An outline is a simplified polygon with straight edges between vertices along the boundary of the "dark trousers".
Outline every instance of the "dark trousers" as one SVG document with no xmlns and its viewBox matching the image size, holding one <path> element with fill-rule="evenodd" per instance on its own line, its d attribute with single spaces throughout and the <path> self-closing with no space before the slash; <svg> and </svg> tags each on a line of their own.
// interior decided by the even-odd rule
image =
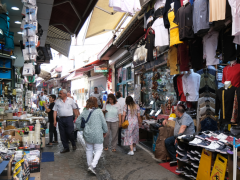
<svg viewBox="0 0 240 180">
<path fill-rule="evenodd" d="M 56 127 L 55 127 L 53 122 L 50 122 L 49 125 L 49 142 L 52 143 L 53 141 L 53 135 L 54 137 L 54 141 L 57 142 L 58 141 L 58 137 L 56 129 Z"/>
<path fill-rule="evenodd" d="M 177 146 L 177 142 L 174 146 L 175 141 L 175 137 L 173 136 L 170 137 L 165 140 L 165 146 L 168 152 L 169 153 L 172 160 L 176 160 L 176 154 Z"/>
<path fill-rule="evenodd" d="M 118 135 L 118 145 L 121 145 L 121 134 L 122 128 L 119 128 Z"/>
<path fill-rule="evenodd" d="M 68 140 L 70 140 L 72 144 L 72 146 L 76 146 L 74 139 L 74 127 L 73 120 L 72 116 L 68 117 L 64 117 L 66 118 L 60 117 L 58 124 L 59 126 L 59 130 L 61 138 L 61 139 L 64 149 L 69 149 Z"/>
</svg>

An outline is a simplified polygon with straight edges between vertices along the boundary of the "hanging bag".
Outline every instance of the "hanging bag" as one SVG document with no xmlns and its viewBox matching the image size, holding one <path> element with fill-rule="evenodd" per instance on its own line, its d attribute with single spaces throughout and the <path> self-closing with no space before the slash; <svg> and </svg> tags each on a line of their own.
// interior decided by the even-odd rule
<svg viewBox="0 0 240 180">
<path fill-rule="evenodd" d="M 81 127 L 83 130 L 85 128 L 85 124 L 88 122 L 91 115 L 95 109 L 93 109 L 89 114 L 87 120 L 85 120 L 82 116 Z"/>
<path fill-rule="evenodd" d="M 124 129 L 127 129 L 129 125 L 129 122 L 127 116 L 128 118 L 128 104 L 127 107 L 127 115 L 126 113 L 125 119 L 122 125 L 123 130 Z"/>
</svg>

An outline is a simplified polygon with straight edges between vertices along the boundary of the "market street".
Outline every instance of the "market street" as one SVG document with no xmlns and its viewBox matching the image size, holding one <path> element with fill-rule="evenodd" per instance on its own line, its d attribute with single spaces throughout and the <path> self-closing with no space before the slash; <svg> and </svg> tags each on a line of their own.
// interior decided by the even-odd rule
<svg viewBox="0 0 240 180">
<path fill-rule="evenodd" d="M 150 154 L 142 149 L 138 147 L 135 156 L 127 156 L 128 149 L 125 147 L 117 147 L 117 152 L 105 151 L 102 156 L 97 167 L 97 176 L 93 176 L 93 175 L 87 172 L 87 164 L 85 152 L 81 144 L 77 141 L 77 150 L 73 152 L 73 151 L 63 154 L 59 154 L 62 147 L 61 142 L 59 144 L 52 147 L 45 147 L 43 152 L 54 152 L 54 162 L 45 162 L 41 164 L 41 179 L 44 180 L 102 180 L 173 180 L 184 179 L 180 177 L 160 166 L 158 162 L 154 160 Z"/>
</svg>

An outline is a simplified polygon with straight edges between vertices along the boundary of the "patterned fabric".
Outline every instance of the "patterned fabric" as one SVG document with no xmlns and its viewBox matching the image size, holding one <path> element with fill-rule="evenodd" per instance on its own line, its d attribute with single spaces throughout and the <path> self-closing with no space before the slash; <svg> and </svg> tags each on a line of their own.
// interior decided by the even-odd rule
<svg viewBox="0 0 240 180">
<path fill-rule="evenodd" d="M 237 92 L 235 92 L 235 94 L 233 108 L 232 116 L 231 121 L 232 123 L 236 123 L 237 122 L 238 112 L 238 103 L 237 96 Z"/>
<path fill-rule="evenodd" d="M 89 119 L 89 121 L 85 124 L 85 128 L 83 129 L 82 130 L 81 125 L 82 117 L 86 120 L 90 112 L 88 109 L 84 110 L 83 111 L 81 114 L 77 119 L 75 124 L 76 124 L 77 129 L 80 129 L 78 130 L 83 131 L 83 136 L 86 142 L 92 144 L 102 144 L 104 139 L 103 138 L 103 133 L 107 133 L 108 131 L 108 129 L 107 124 L 102 111 L 101 109 L 97 109 L 94 111 Z"/>
<path fill-rule="evenodd" d="M 127 110 L 127 105 L 125 105 L 124 108 L 124 112 L 127 112 L 126 118 L 129 122 L 129 126 L 128 127 L 125 131 L 124 146 L 128 146 L 133 144 L 137 144 L 139 141 L 139 129 L 138 120 L 138 116 L 140 113 L 140 106 L 139 108 L 138 104 L 135 112 L 133 117 L 131 114 L 131 112 L 129 108 L 128 109 L 128 113 Z"/>
</svg>

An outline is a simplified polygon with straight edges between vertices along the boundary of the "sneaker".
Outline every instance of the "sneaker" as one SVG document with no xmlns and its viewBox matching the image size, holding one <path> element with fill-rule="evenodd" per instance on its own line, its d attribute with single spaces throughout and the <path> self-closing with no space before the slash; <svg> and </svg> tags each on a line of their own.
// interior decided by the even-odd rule
<svg viewBox="0 0 240 180">
<path fill-rule="evenodd" d="M 179 160 L 183 162 L 187 162 L 188 161 L 187 152 L 183 157 L 179 159 Z"/>
<path fill-rule="evenodd" d="M 174 160 L 170 162 L 170 166 L 177 166 L 177 160 Z"/>
<path fill-rule="evenodd" d="M 136 147 L 133 147 L 133 151 L 136 152 Z"/>
<path fill-rule="evenodd" d="M 180 160 L 183 156 L 178 155 L 176 158 L 178 160 Z"/>
<path fill-rule="evenodd" d="M 216 152 L 220 152 L 220 150 L 225 149 L 226 145 L 222 144 L 218 144 L 221 146 L 219 148 L 214 151 Z"/>
<path fill-rule="evenodd" d="M 233 151 L 232 147 L 228 146 L 224 147 L 226 148 L 220 150 L 219 152 L 222 154 L 227 154 L 229 150 L 230 151 L 232 152 Z"/>
<path fill-rule="evenodd" d="M 233 142 L 234 138 L 232 136 L 228 136 L 225 140 L 228 142 Z"/>
<path fill-rule="evenodd" d="M 205 147 L 207 151 L 208 150 L 212 152 L 216 152 L 214 151 L 220 147 L 220 146 L 217 142 L 213 141 L 213 143 L 212 141 L 210 145 Z"/>
<path fill-rule="evenodd" d="M 177 148 L 181 151 L 185 151 L 185 146 L 182 146 L 178 145 Z"/>
<path fill-rule="evenodd" d="M 187 135 L 179 135 L 181 136 L 176 137 L 180 140 Z"/>
<path fill-rule="evenodd" d="M 197 173 L 197 171 L 193 168 L 189 169 L 194 172 L 196 175 Z"/>
<path fill-rule="evenodd" d="M 187 151 L 182 151 L 176 150 L 177 153 L 182 156 L 186 156 L 184 155 L 187 154 Z"/>
<path fill-rule="evenodd" d="M 200 155 L 201 157 L 202 150 L 195 150 L 195 154 Z"/>
<path fill-rule="evenodd" d="M 202 134 L 200 135 L 196 135 L 195 137 L 200 139 L 205 140 L 203 139 L 210 137 L 206 134 Z"/>
<path fill-rule="evenodd" d="M 135 154 L 133 153 L 135 152 L 131 151 L 127 154 L 133 156 Z"/>
<path fill-rule="evenodd" d="M 205 140 L 204 140 L 202 142 L 197 145 L 200 147 L 206 148 L 205 147 L 210 145 L 210 142 Z"/>
<path fill-rule="evenodd" d="M 190 164 L 192 165 L 192 166 L 196 168 L 199 168 L 199 164 L 194 162 Z"/>
<path fill-rule="evenodd" d="M 178 170 L 177 168 L 175 172 L 178 173 L 184 173 L 184 171 L 185 173 L 184 168 L 179 168 Z"/>
<path fill-rule="evenodd" d="M 184 176 L 191 177 L 194 175 L 192 171 L 188 171 L 184 174 L 186 175 Z"/>
<path fill-rule="evenodd" d="M 187 153 L 187 157 L 191 159 L 192 156 L 195 156 L 191 153 Z"/>
<path fill-rule="evenodd" d="M 219 139 L 212 136 L 204 139 L 207 140 L 211 142 L 214 141 L 218 141 Z"/>
<path fill-rule="evenodd" d="M 88 171 L 95 175 L 96 175 L 95 169 L 91 166 L 88 168 Z"/>
<path fill-rule="evenodd" d="M 196 154 L 194 150 L 191 150 L 190 153 L 195 154 Z"/>
<path fill-rule="evenodd" d="M 220 140 L 224 140 L 228 138 L 228 136 L 222 133 L 220 134 L 215 138 L 218 138 Z"/>
<path fill-rule="evenodd" d="M 187 135 L 181 139 L 184 140 L 182 141 L 189 142 L 195 139 L 195 136 L 193 135 Z"/>
<path fill-rule="evenodd" d="M 196 146 L 198 146 L 196 145 L 202 142 L 202 140 L 201 139 L 195 138 L 194 140 L 189 142 L 189 145 Z"/>
<path fill-rule="evenodd" d="M 195 156 L 194 158 L 196 161 L 200 161 L 200 158 L 197 156 L 199 155 Z"/>
</svg>

